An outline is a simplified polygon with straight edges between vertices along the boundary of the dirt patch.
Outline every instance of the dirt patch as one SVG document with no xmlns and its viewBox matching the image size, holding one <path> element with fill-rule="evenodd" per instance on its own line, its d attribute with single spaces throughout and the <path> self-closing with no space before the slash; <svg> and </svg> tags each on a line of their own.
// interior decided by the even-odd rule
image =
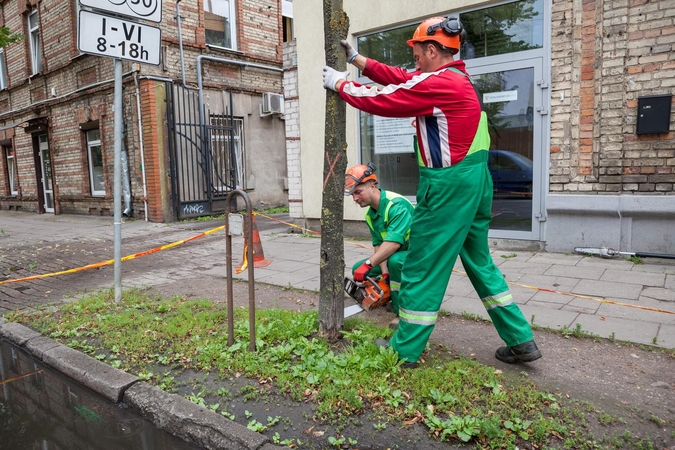
<svg viewBox="0 0 675 450">
<path fill-rule="evenodd" d="M 536 340 L 545 357 L 535 363 L 510 365 L 499 362 L 494 357 L 494 350 L 502 344 L 491 324 L 469 320 L 456 316 L 440 317 L 432 337 L 432 347 L 442 344 L 452 353 L 469 356 L 480 362 L 501 369 L 514 384 L 526 379 L 540 388 L 580 402 L 589 433 L 597 439 L 607 436 L 618 436 L 614 441 L 618 447 L 621 435 L 628 429 L 633 439 L 650 436 L 655 448 L 675 448 L 675 352 L 589 338 L 564 337 L 560 334 L 541 330 L 535 332 Z M 284 439 L 289 438 L 306 443 L 306 448 L 327 448 L 327 437 L 340 434 L 357 440 L 359 449 L 411 448 L 422 449 L 453 448 L 447 443 L 441 443 L 428 436 L 426 427 L 420 423 L 407 426 L 388 422 L 387 418 L 374 415 L 358 415 L 337 425 L 329 425 L 316 418 L 313 402 L 295 402 L 280 394 L 269 380 L 251 380 L 236 377 L 222 378 L 217 374 L 184 372 L 176 378 L 178 393 L 186 396 L 205 388 L 207 405 L 225 402 L 228 412 L 234 414 L 237 422 L 246 425 L 253 419 L 265 424 L 269 418 L 281 417 L 280 421 L 262 432 L 272 438 L 276 432 Z M 255 290 L 255 302 L 257 308 L 276 307 L 301 310 L 318 308 L 318 293 L 284 288 L 257 283 Z M 208 283 L 158 287 L 151 290 L 162 295 L 177 295 L 221 301 L 226 301 L 225 281 L 220 280 Z M 248 284 L 239 282 L 232 284 L 236 307 L 248 306 Z M 382 308 L 361 315 L 384 327 L 393 318 L 392 314 Z M 222 386 L 229 392 L 225 397 L 215 395 Z M 624 449 L 632 446 L 623 442 Z"/>
</svg>

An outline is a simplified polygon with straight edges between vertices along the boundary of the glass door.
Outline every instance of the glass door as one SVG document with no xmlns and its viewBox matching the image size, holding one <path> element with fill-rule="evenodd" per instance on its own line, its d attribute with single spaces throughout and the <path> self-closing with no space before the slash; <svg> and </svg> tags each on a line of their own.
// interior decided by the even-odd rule
<svg viewBox="0 0 675 450">
<path fill-rule="evenodd" d="M 542 174 L 545 173 L 542 136 L 543 116 L 547 114 L 544 108 L 542 90 L 546 85 L 542 80 L 542 58 L 536 58 L 496 64 L 467 66 L 469 72 L 477 83 L 484 109 L 487 113 L 491 142 L 488 163 L 493 180 L 494 196 L 490 237 L 525 239 L 539 239 L 541 232 L 540 220 L 543 216 L 540 205 L 542 192 Z"/>
<path fill-rule="evenodd" d="M 47 135 L 43 134 L 38 137 L 39 147 L 39 152 L 41 167 L 41 174 L 42 178 L 41 181 L 43 186 L 44 206 L 46 212 L 54 212 L 53 180 L 52 166 L 49 151 Z"/>
</svg>

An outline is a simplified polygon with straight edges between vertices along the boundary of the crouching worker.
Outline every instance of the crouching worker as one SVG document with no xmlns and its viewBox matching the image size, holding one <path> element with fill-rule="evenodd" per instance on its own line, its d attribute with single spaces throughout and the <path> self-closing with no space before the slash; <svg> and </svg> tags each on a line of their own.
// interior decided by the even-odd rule
<svg viewBox="0 0 675 450">
<path fill-rule="evenodd" d="M 362 207 L 366 208 L 365 219 L 371 234 L 374 251 L 372 256 L 355 264 L 352 271 L 354 281 L 361 284 L 367 276 L 372 278 L 381 275 L 384 283 L 379 283 L 385 291 L 390 290 L 392 309 L 398 318 L 399 308 L 398 296 L 400 285 L 402 267 L 407 253 L 410 230 L 414 208 L 411 202 L 401 195 L 378 188 L 378 180 L 375 171 L 375 166 L 372 162 L 367 165 L 357 165 L 348 169 L 345 176 L 345 196 L 351 195 L 354 201 Z M 396 318 L 390 325 L 394 329 L 399 322 Z"/>
</svg>

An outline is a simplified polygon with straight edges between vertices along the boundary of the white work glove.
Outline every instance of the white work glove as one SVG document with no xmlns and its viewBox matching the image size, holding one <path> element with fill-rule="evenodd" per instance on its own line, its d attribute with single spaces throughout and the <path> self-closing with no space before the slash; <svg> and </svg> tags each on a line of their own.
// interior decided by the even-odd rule
<svg viewBox="0 0 675 450">
<path fill-rule="evenodd" d="M 340 40 L 340 44 L 345 48 L 347 61 L 348 63 L 352 63 L 354 59 L 359 55 L 349 42 L 345 40 Z"/>
<path fill-rule="evenodd" d="M 348 71 L 340 72 L 326 65 L 323 69 L 323 82 L 324 88 L 332 90 L 337 92 L 336 85 L 339 80 L 346 80 L 348 76 L 349 72 Z"/>
</svg>

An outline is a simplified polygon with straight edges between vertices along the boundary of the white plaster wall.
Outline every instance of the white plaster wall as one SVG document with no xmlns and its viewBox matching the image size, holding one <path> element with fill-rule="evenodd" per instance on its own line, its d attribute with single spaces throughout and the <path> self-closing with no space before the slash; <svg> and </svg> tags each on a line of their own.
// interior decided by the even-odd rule
<svg viewBox="0 0 675 450">
<path fill-rule="evenodd" d="M 322 71 L 325 61 L 323 26 L 323 8 L 316 2 L 301 1 L 294 3 L 294 15 L 298 60 L 298 80 L 299 112 L 302 126 L 300 132 L 302 146 L 301 155 L 303 206 L 303 215 L 309 219 L 320 218 L 321 212 L 324 154 L 325 92 L 322 83 Z M 442 15 L 474 5 L 482 4 L 487 2 L 459 1 L 452 3 L 430 0 L 420 0 L 413 3 L 401 1 L 361 0 L 344 0 L 343 7 L 350 20 L 350 33 L 348 40 L 353 43 L 353 35 L 386 28 L 420 22 L 426 18 L 435 15 Z M 358 128 L 356 110 L 347 105 L 347 149 L 348 166 L 358 164 Z M 363 210 L 348 197 L 345 201 L 345 220 L 363 220 Z M 350 79 L 355 75 L 353 70 Z"/>
</svg>

